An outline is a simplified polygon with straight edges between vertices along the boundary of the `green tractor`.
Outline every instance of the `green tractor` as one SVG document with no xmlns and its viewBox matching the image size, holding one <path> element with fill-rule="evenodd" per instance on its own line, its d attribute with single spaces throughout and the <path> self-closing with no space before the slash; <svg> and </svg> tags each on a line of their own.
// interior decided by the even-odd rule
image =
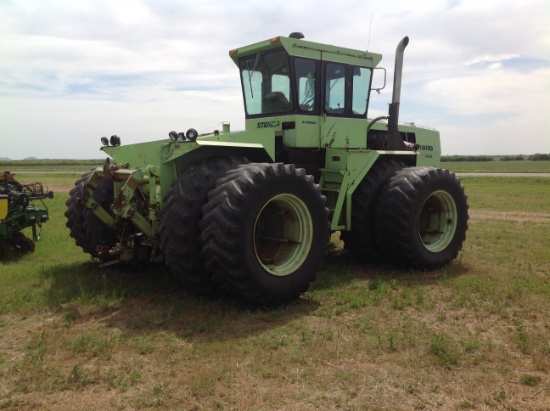
<svg viewBox="0 0 550 411">
<path fill-rule="evenodd" d="M 48 210 L 43 201 L 46 198 L 53 198 L 53 192 L 48 192 L 41 183 L 22 184 L 15 180 L 14 174 L 4 170 L 0 175 L 0 257 L 8 254 L 10 250 L 27 251 L 35 251 L 35 241 L 38 241 L 40 237 L 37 227 L 41 229 L 43 223 L 49 221 L 49 215 Z M 21 231 L 28 226 L 32 228 L 32 239 L 25 236 Z M 43 208 L 39 208 L 30 202 L 38 200 L 42 203 Z"/>
<path fill-rule="evenodd" d="M 456 258 L 467 233 L 468 207 L 463 187 L 453 173 L 440 168 L 440 141 L 438 131 L 398 122 L 403 56 L 409 37 L 397 44 L 393 96 L 388 115 L 371 119 L 367 117 L 373 72 L 382 58 L 379 54 L 306 41 L 300 32 L 286 37 L 280 36 L 228 52 L 240 72 L 246 119 L 245 131 L 231 131 L 229 123 L 223 123 L 221 130 L 199 135 L 193 127 L 185 132 L 170 132 L 168 139 L 122 146 L 119 136 L 102 137 L 102 150 L 110 156 L 103 165 L 78 179 L 67 202 L 67 225 L 78 246 L 105 264 L 164 262 L 181 282 L 200 288 L 220 287 L 258 304 L 275 304 L 293 299 L 308 289 L 326 254 L 331 232 L 340 231 L 346 250 L 364 261 L 386 261 L 422 270 L 437 268 Z"/>
</svg>

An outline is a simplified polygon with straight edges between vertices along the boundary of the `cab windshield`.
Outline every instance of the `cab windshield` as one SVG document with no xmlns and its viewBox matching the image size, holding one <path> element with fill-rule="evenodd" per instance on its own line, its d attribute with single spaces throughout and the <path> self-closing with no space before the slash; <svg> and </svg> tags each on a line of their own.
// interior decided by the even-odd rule
<svg viewBox="0 0 550 411">
<path fill-rule="evenodd" d="M 283 51 L 278 51 L 274 52 L 263 52 L 241 59 L 239 64 L 241 73 L 241 78 L 245 102 L 246 113 L 250 116 L 291 112 L 294 107 L 293 97 L 291 91 L 291 82 L 289 64 L 289 57 L 287 53 Z"/>
<path fill-rule="evenodd" d="M 355 118 L 366 118 L 372 74 L 371 68 L 330 61 L 322 61 L 295 56 L 291 58 L 282 48 L 258 53 L 241 58 L 239 64 L 247 118 L 293 114 L 316 116 L 323 114 L 332 117 Z"/>
</svg>

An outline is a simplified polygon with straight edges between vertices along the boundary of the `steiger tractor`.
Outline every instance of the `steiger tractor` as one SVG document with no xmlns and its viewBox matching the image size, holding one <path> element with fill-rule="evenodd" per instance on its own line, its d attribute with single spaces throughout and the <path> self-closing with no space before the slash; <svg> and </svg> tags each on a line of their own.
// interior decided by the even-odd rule
<svg viewBox="0 0 550 411">
<path fill-rule="evenodd" d="M 106 265 L 120 263 L 164 262 L 180 281 L 198 288 L 220 287 L 258 304 L 276 304 L 298 297 L 312 283 L 327 251 L 331 232 L 339 231 L 348 252 L 365 261 L 384 261 L 422 270 L 437 268 L 456 258 L 467 233 L 468 207 L 463 187 L 452 172 L 440 168 L 440 141 L 438 131 L 409 124 L 398 124 L 403 56 L 409 40 L 406 36 L 397 46 L 392 100 L 388 115 L 371 119 L 367 115 L 374 71 L 382 58 L 380 54 L 306 41 L 300 32 L 286 37 L 280 36 L 228 52 L 240 72 L 246 120 L 245 131 L 231 131 L 229 123 L 222 123 L 221 130 L 199 135 L 193 127 L 185 132 L 171 131 L 167 139 L 122 146 L 119 136 L 102 137 L 103 151 L 109 155 L 104 165 L 82 176 L 71 191 L 66 214 L 71 235 L 82 249 Z"/>
</svg>

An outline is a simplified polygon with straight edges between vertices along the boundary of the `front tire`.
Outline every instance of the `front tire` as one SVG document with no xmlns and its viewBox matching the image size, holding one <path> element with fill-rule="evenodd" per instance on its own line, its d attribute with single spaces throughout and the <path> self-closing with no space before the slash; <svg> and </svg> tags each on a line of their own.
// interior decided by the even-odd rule
<svg viewBox="0 0 550 411">
<path fill-rule="evenodd" d="M 97 253 L 89 239 L 85 226 L 85 218 L 88 210 L 83 202 L 84 186 L 93 171 L 90 171 L 83 175 L 80 179 L 76 181 L 74 186 L 69 193 L 69 198 L 66 202 L 67 209 L 65 215 L 67 219 L 66 226 L 70 231 L 70 236 L 75 239 L 76 245 L 82 248 L 84 252 L 89 253 L 93 257 L 97 257 Z"/>
<path fill-rule="evenodd" d="M 432 269 L 445 264 L 456 258 L 466 237 L 468 214 L 467 198 L 461 185 L 455 174 L 447 170 L 429 167 L 409 167 L 398 172 L 389 181 L 383 190 L 376 208 L 376 232 L 379 246 L 389 261 L 400 263 L 418 269 Z"/>
<path fill-rule="evenodd" d="M 225 288 L 257 304 L 272 305 L 296 298 L 308 289 L 314 279 L 326 252 L 329 236 L 328 212 L 325 206 L 325 198 L 311 176 L 307 175 L 304 169 L 297 169 L 292 165 L 279 164 L 248 164 L 228 172 L 226 176 L 218 181 L 217 186 L 208 195 L 209 201 L 203 208 L 204 216 L 200 223 L 202 233 L 200 239 L 203 245 L 201 256 L 206 260 L 206 269 L 212 273 L 212 278 Z"/>
<path fill-rule="evenodd" d="M 198 242 L 199 230 L 198 223 L 202 216 L 202 206 L 206 203 L 208 191 L 215 187 L 216 181 L 225 175 L 227 171 L 248 162 L 245 158 L 235 157 L 211 157 L 192 166 L 181 175 L 174 183 L 165 200 L 163 210 L 161 214 L 160 239 L 160 244 L 165 256 L 165 263 L 169 266 L 174 277 L 185 285 L 190 285 L 198 289 L 205 290 L 211 287 L 210 275 L 204 271 L 204 260 L 199 256 L 200 248 Z"/>
<path fill-rule="evenodd" d="M 89 209 L 85 214 L 85 222 L 84 227 L 87 233 L 89 241 L 96 250 L 98 246 L 114 247 L 117 242 L 117 235 L 111 228 L 107 226 Z M 107 177 L 103 177 L 98 183 L 92 195 L 93 200 L 106 210 L 112 215 L 111 207 L 114 201 L 114 179 Z M 113 259 L 109 256 L 98 256 L 99 260 L 105 262 Z"/>
<path fill-rule="evenodd" d="M 94 171 L 93 170 L 84 174 L 80 179 L 75 182 L 75 186 L 70 190 L 69 197 L 66 203 L 67 209 L 65 215 L 68 220 L 66 224 L 70 231 L 70 236 L 74 238 L 77 246 L 80 246 L 84 252 L 89 253 L 92 257 L 97 258 L 104 262 L 113 259 L 110 257 L 99 257 L 97 250 L 97 246 L 105 245 L 112 246 L 116 244 L 116 238 L 114 233 L 96 216 L 87 208 L 83 200 L 84 196 L 85 185 Z M 108 178 L 104 178 L 98 184 L 93 194 L 93 199 L 103 207 L 108 210 L 113 201 L 114 196 L 113 189 L 113 180 Z"/>
</svg>

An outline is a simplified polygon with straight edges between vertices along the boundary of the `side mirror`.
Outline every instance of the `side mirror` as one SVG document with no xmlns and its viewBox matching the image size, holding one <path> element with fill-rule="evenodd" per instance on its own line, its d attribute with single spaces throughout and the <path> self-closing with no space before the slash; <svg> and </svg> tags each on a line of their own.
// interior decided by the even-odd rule
<svg viewBox="0 0 550 411">
<path fill-rule="evenodd" d="M 381 93 L 379 92 L 386 87 L 386 80 L 387 76 L 386 73 L 386 69 L 381 67 L 378 67 L 373 69 L 373 77 L 371 85 L 371 91 L 376 91 L 377 93 Z"/>
</svg>

